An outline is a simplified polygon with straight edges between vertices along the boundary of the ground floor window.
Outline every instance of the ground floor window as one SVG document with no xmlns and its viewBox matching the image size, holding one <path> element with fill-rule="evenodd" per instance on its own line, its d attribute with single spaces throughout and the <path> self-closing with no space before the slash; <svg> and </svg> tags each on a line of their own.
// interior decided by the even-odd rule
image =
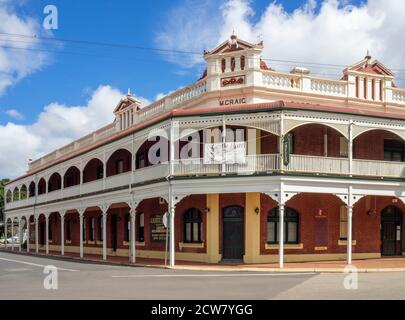
<svg viewBox="0 0 405 320">
<path fill-rule="evenodd" d="M 202 241 L 202 215 L 200 211 L 198 209 L 192 208 L 187 211 L 184 216 L 184 242 L 193 243 L 201 243 Z"/>
<path fill-rule="evenodd" d="M 86 225 L 87 219 L 85 218 L 83 218 L 82 231 L 83 241 L 87 240 L 86 239 Z"/>
<path fill-rule="evenodd" d="M 48 224 L 48 239 L 52 241 L 53 240 L 52 227 L 52 220 L 49 219 Z"/>
<path fill-rule="evenodd" d="M 285 206 L 284 227 L 284 243 L 291 244 L 298 244 L 299 217 L 298 212 L 291 208 Z M 277 207 L 268 212 L 267 223 L 267 242 L 273 244 L 279 243 L 279 207 Z"/>
<path fill-rule="evenodd" d="M 347 207 L 343 205 L 343 206 L 340 207 L 340 221 L 339 226 L 340 240 L 347 240 L 347 220 L 348 222 L 347 213 Z"/>
<path fill-rule="evenodd" d="M 68 220 L 66 224 L 66 237 L 67 241 L 71 241 L 71 237 L 72 225 L 72 220 Z"/>
<path fill-rule="evenodd" d="M 125 236 L 124 241 L 129 242 L 130 238 L 130 215 L 128 214 L 125 215 L 124 230 L 124 234 Z"/>
<path fill-rule="evenodd" d="M 138 236 L 138 241 L 140 242 L 144 242 L 144 213 L 140 213 L 139 215 L 139 219 Z"/>
<path fill-rule="evenodd" d="M 92 218 L 89 218 L 89 239 L 90 241 L 94 241 L 94 217 L 90 217 Z"/>
<path fill-rule="evenodd" d="M 102 215 L 99 219 L 99 228 L 98 239 L 99 241 L 103 241 L 103 218 Z"/>
</svg>

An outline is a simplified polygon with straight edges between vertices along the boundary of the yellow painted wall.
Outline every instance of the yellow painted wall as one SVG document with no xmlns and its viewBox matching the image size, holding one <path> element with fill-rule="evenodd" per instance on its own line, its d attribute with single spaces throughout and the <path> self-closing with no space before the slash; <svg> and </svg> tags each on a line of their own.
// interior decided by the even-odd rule
<svg viewBox="0 0 405 320">
<path fill-rule="evenodd" d="M 246 193 L 245 221 L 245 248 L 244 263 L 255 263 L 260 256 L 260 213 L 258 215 L 255 211 L 256 207 L 260 209 L 260 193 Z"/>
<path fill-rule="evenodd" d="M 220 213 L 219 204 L 219 194 L 207 194 L 207 208 L 211 209 L 207 214 L 207 240 L 206 238 L 207 246 L 207 262 L 212 263 L 217 263 L 221 260 L 221 256 L 219 253 L 219 217 Z"/>
</svg>

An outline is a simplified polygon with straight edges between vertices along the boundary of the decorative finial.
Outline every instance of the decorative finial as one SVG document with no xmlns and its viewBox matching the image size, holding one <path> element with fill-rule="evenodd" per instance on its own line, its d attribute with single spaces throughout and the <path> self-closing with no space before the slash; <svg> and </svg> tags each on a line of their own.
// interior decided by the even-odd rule
<svg viewBox="0 0 405 320">
<path fill-rule="evenodd" d="M 128 88 L 127 96 L 131 96 L 132 94 L 131 95 L 131 90 L 132 89 Z"/>
<path fill-rule="evenodd" d="M 370 61 L 372 57 L 371 56 L 369 49 L 367 49 L 367 55 L 366 53 L 365 59 L 369 61 L 369 59 Z"/>
</svg>

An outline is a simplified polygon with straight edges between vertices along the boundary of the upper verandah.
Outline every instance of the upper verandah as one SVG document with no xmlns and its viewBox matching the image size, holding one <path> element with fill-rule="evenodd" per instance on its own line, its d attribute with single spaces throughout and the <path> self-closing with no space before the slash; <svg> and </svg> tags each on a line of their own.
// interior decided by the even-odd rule
<svg viewBox="0 0 405 320">
<path fill-rule="evenodd" d="M 159 100 L 143 108 L 140 107 L 140 102 L 133 97 L 130 92 L 120 100 L 114 110 L 115 118 L 114 122 L 36 160 L 29 163 L 28 173 L 58 159 L 85 147 L 88 147 L 131 127 L 174 109 L 200 107 L 210 108 L 220 105 L 221 96 L 244 97 L 244 102 L 252 104 L 282 100 L 289 101 L 320 104 L 328 106 L 339 106 L 363 109 L 367 114 L 367 110 L 390 111 L 401 112 L 405 104 L 405 89 L 398 89 L 394 83 L 394 74 L 377 60 L 373 60 L 368 52 L 364 59 L 343 70 L 343 76 L 338 80 L 313 77 L 308 69 L 300 67 L 295 67 L 289 72 L 278 72 L 269 67 L 262 59 L 263 42 L 254 44 L 238 39 L 235 34 L 209 52 L 204 52 L 204 58 L 207 64 L 206 69 L 198 81 Z"/>
</svg>

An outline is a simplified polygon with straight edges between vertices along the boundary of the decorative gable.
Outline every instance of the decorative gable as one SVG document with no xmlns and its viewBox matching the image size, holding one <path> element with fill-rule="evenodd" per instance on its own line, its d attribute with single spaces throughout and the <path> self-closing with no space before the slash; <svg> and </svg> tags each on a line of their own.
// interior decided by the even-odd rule
<svg viewBox="0 0 405 320">
<path fill-rule="evenodd" d="M 135 117 L 136 113 L 140 108 L 140 102 L 132 96 L 132 95 L 129 89 L 126 96 L 120 100 L 114 110 L 114 113 L 116 117 L 115 121 L 117 130 L 124 130 L 131 126 L 135 123 Z"/>
<path fill-rule="evenodd" d="M 371 61 L 372 57 L 368 51 L 367 54 L 364 59 L 357 63 L 345 69 L 344 72 L 346 74 L 351 72 L 363 73 L 373 75 L 383 76 L 390 77 L 394 77 L 394 73 L 377 60 Z"/>
</svg>

